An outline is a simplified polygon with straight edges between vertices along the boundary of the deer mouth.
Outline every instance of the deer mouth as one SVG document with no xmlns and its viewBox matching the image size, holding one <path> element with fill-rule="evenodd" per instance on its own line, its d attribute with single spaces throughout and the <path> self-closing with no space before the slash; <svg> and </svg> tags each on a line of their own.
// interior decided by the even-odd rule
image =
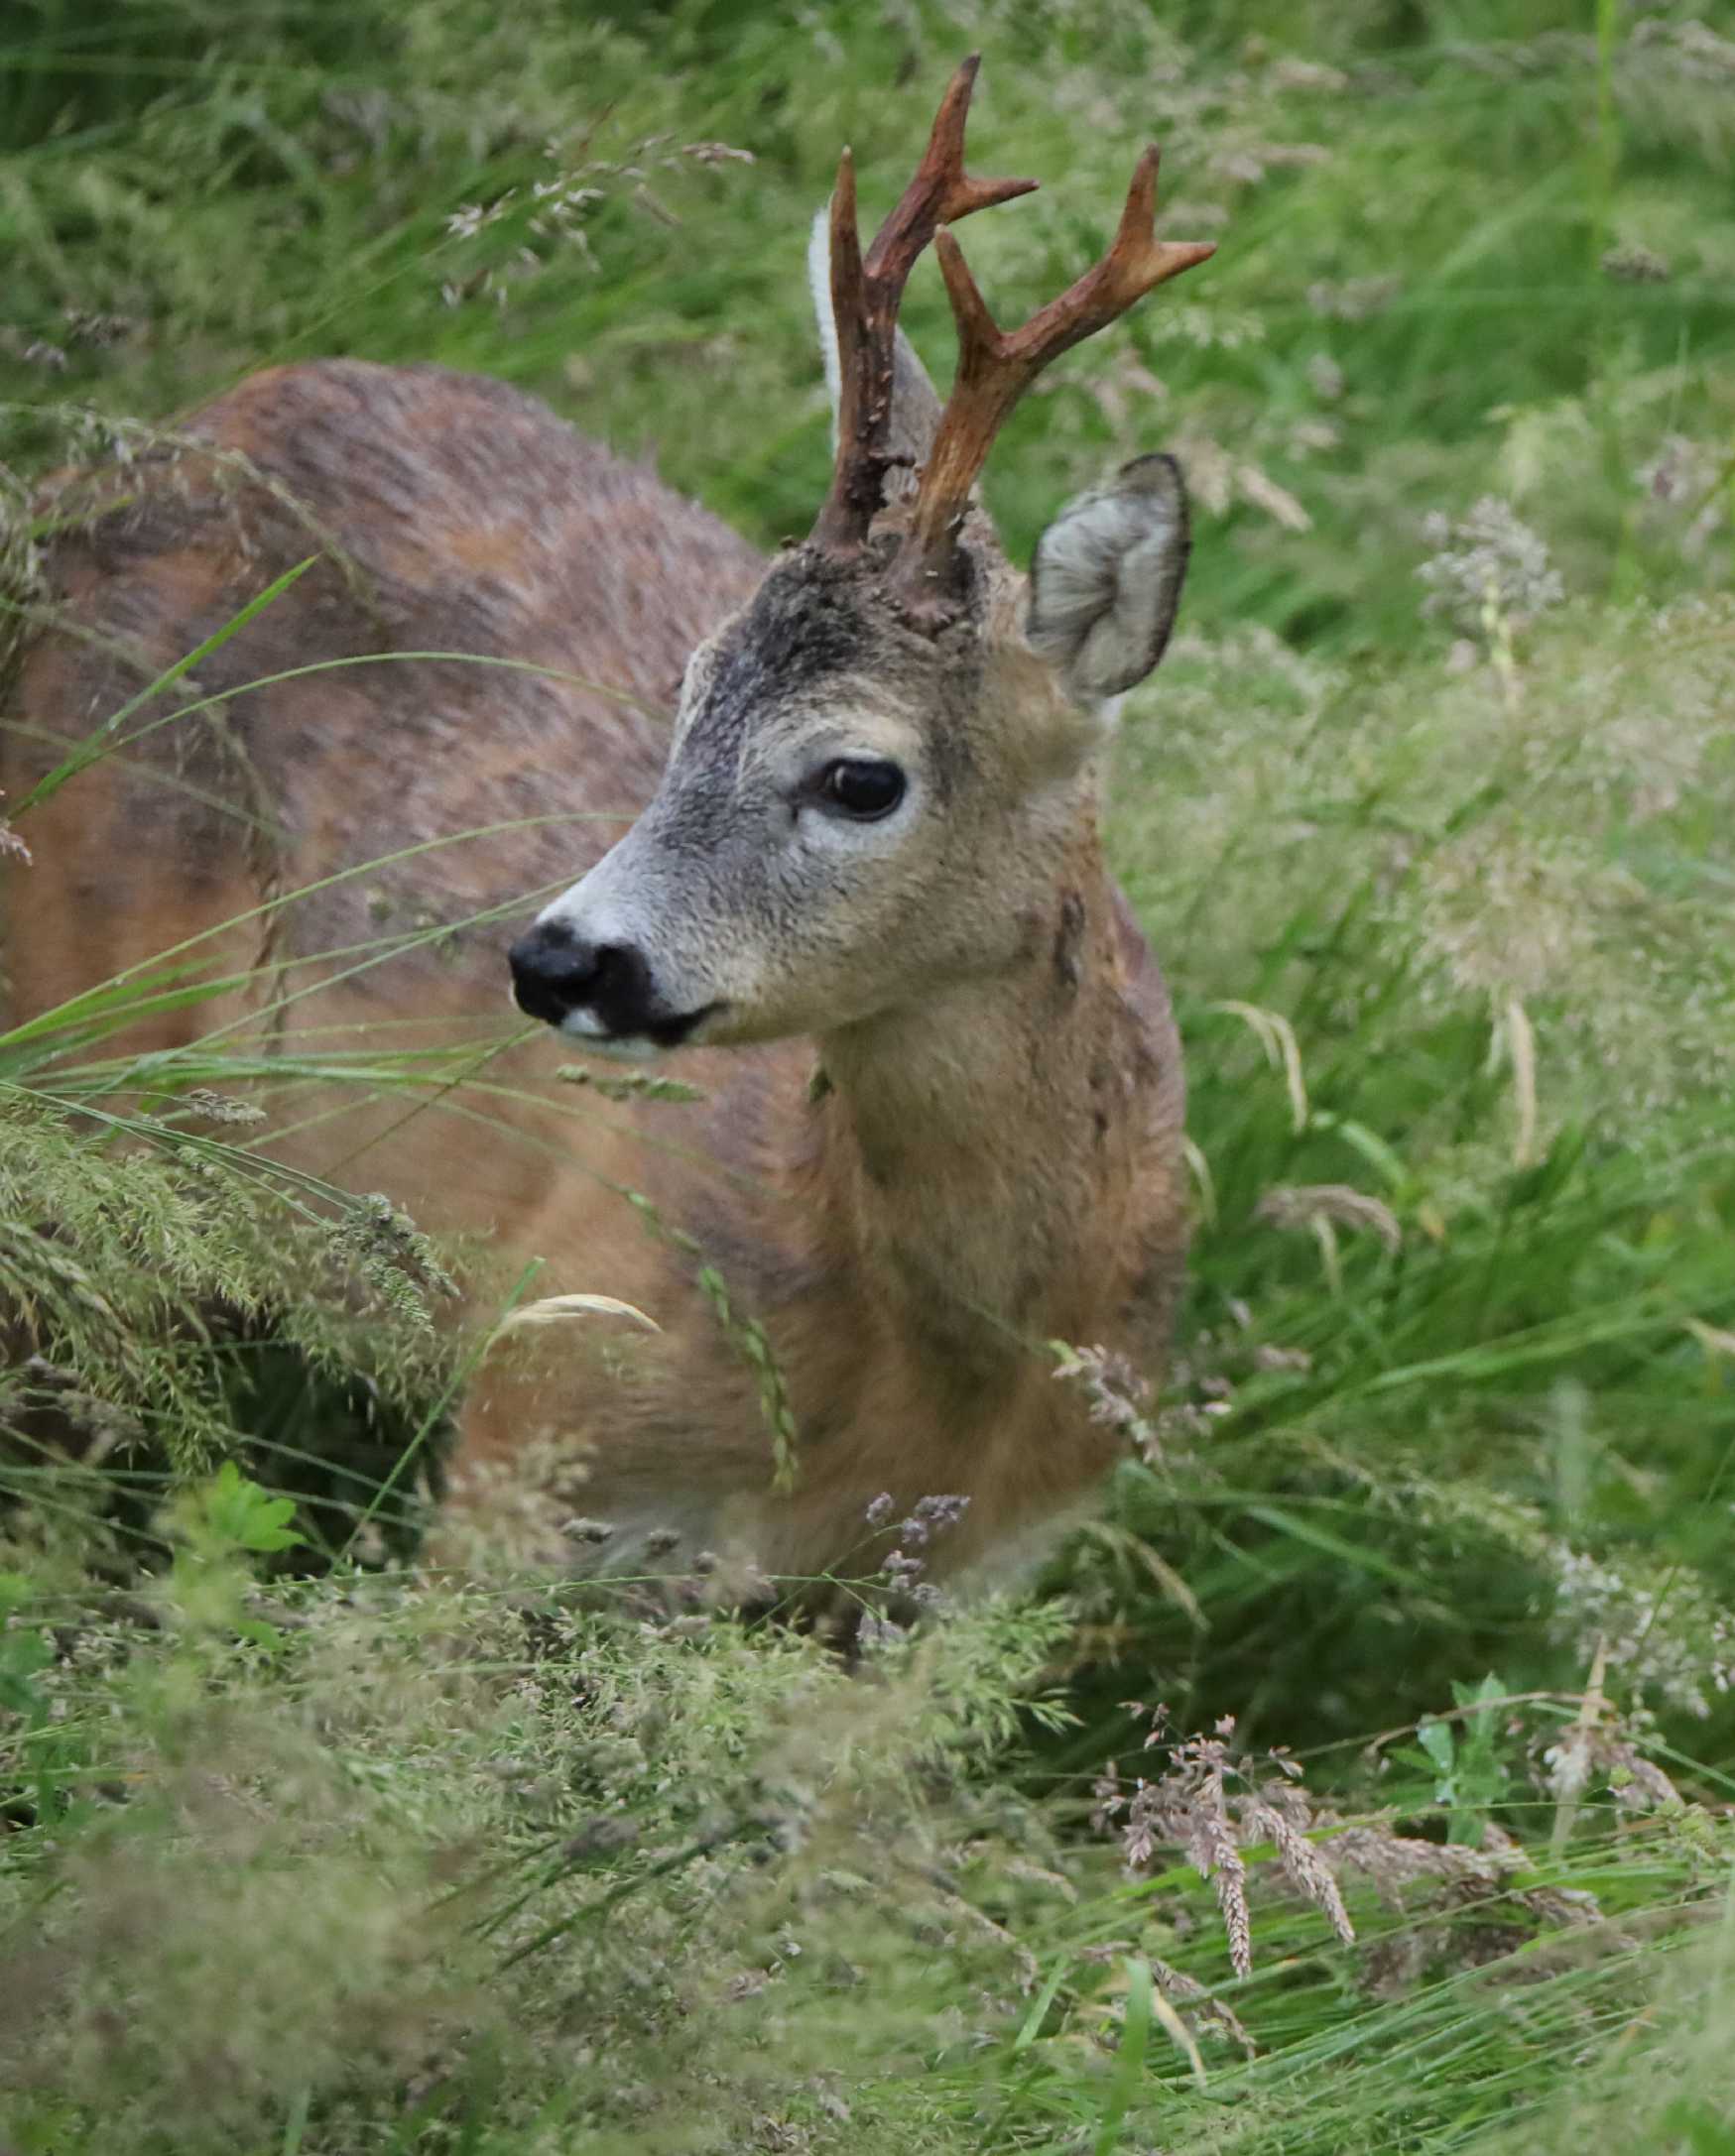
<svg viewBox="0 0 1735 2156">
<path fill-rule="evenodd" d="M 727 1006 L 714 1001 L 687 1013 L 644 1019 L 630 1030 L 609 1030 L 594 1011 L 582 1008 L 569 1012 L 558 1023 L 558 1030 L 584 1043 L 597 1052 L 623 1060 L 644 1060 L 690 1043 L 703 1023 Z"/>
</svg>

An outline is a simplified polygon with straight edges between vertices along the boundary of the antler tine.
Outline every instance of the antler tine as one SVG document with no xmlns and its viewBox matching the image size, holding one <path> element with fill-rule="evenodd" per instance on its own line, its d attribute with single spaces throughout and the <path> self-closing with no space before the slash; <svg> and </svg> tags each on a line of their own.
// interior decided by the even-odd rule
<svg viewBox="0 0 1735 2156">
<path fill-rule="evenodd" d="M 1159 286 L 1212 256 L 1213 242 L 1163 242 L 1155 236 L 1159 150 L 1147 148 L 1136 168 L 1114 240 L 1103 259 L 1014 332 L 1002 332 L 994 322 L 954 238 L 941 231 L 936 244 L 957 329 L 959 346 L 956 379 L 921 480 L 901 571 L 905 581 L 929 590 L 944 573 L 973 488 L 998 429 L 1037 376 L 1058 355 L 1104 328 Z"/>
<path fill-rule="evenodd" d="M 813 532 L 816 542 L 836 550 L 860 544 L 882 503 L 893 384 L 897 317 L 905 286 L 918 258 L 941 226 L 1034 189 L 1034 180 L 975 180 L 964 171 L 964 127 L 981 56 L 971 54 L 956 70 L 936 112 L 928 147 L 909 187 L 880 228 L 864 262 L 857 223 L 853 161 L 848 148 L 842 153 L 829 215 L 830 289 L 839 366 L 838 447 L 832 485 Z"/>
</svg>

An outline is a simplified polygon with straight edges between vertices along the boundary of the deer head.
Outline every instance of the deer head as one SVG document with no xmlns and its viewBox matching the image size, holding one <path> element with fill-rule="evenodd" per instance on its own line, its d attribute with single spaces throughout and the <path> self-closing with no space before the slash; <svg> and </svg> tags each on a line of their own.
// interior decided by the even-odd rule
<svg viewBox="0 0 1735 2156">
<path fill-rule="evenodd" d="M 1067 856 L 1094 801 L 1096 762 L 1114 699 L 1157 664 L 1172 627 L 1188 548 L 1184 487 L 1171 458 L 1144 456 L 1065 509 L 1039 540 L 1028 585 L 1007 562 L 972 491 L 998 427 L 1045 365 L 1213 249 L 1155 238 L 1157 151 L 1141 158 L 1113 244 L 1100 263 L 1014 333 L 996 327 L 946 226 L 1035 184 L 972 179 L 963 168 L 964 121 L 978 62 L 972 56 L 949 84 L 917 175 L 864 257 L 857 236 L 852 161 L 845 150 L 829 211 L 828 273 L 837 444 L 833 482 L 808 541 L 778 558 L 752 602 L 693 656 L 682 687 L 668 766 L 656 795 L 626 837 L 544 914 L 510 954 L 520 1007 L 575 1035 L 629 1052 L 833 1031 L 1013 966 L 1052 907 Z M 900 300 L 915 261 L 936 239 L 960 341 L 955 383 L 943 409 L 896 324 Z"/>
</svg>

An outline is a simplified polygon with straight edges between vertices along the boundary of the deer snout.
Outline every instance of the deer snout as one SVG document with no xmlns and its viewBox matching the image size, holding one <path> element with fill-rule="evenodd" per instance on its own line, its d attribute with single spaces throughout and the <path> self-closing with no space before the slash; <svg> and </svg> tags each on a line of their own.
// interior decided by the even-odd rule
<svg viewBox="0 0 1735 2156">
<path fill-rule="evenodd" d="M 633 1020 L 649 1014 L 650 972 L 641 954 L 626 945 L 589 943 L 566 924 L 557 921 L 538 924 L 511 946 L 508 954 L 516 1003 L 527 1015 L 559 1026 L 575 1012 L 591 1013 L 608 1032 L 632 1032 L 643 1028 Z"/>
<path fill-rule="evenodd" d="M 526 1014 L 571 1033 L 603 1041 L 649 1041 L 658 1046 L 674 1046 L 686 1036 L 710 1009 L 682 1014 L 671 1013 L 659 996 L 651 965 L 643 952 L 627 942 L 589 942 L 563 920 L 541 921 L 509 948 L 515 1002 Z"/>
</svg>

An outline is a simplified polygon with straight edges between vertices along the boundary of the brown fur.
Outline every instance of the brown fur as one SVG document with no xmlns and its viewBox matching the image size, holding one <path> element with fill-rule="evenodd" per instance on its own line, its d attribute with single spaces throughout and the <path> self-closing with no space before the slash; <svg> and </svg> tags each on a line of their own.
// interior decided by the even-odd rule
<svg viewBox="0 0 1735 2156">
<path fill-rule="evenodd" d="M 953 872 L 971 877 L 965 941 L 927 966 L 949 885 L 898 928 L 905 998 L 832 1024 L 819 970 L 809 1038 L 690 1050 L 677 1063 L 703 1103 L 629 1110 L 549 1082 L 585 1044 L 543 1036 L 485 1064 L 483 1085 L 416 1109 L 394 1095 L 294 1127 L 326 1093 L 284 1103 L 271 1151 L 359 1188 L 385 1187 L 428 1228 L 485 1234 L 546 1261 L 535 1292 L 601 1291 L 641 1305 L 665 1327 L 655 1341 L 591 1320 L 553 1329 L 538 1373 L 496 1357 L 471 1385 L 463 1441 L 472 1460 L 515 1455 L 543 1431 L 591 1461 L 580 1508 L 614 1524 L 623 1558 L 666 1523 L 692 1549 L 738 1537 L 768 1569 L 806 1575 L 865 1559 L 869 1499 L 967 1493 L 972 1509 L 933 1561 L 952 1570 L 1064 1509 L 1108 1465 L 1114 1444 L 1052 1374 L 1047 1341 L 1106 1342 L 1153 1370 L 1161 1358 L 1183 1242 L 1179 1053 L 1161 978 L 1100 858 L 1091 746 L 1020 633 L 1012 586 L 992 591 L 982 703 L 961 717 L 969 758 L 1053 794 L 1043 844 L 1012 862 L 1000 809 L 952 832 Z M 505 1013 L 504 945 L 532 910 L 607 849 L 656 788 L 687 655 L 755 591 L 764 564 L 717 521 L 495 382 L 346 361 L 280 370 L 249 382 L 192 422 L 214 453 L 148 462 L 128 475 L 126 501 L 57 540 L 49 557 L 51 625 L 28 647 L 0 738 L 0 781 L 15 802 L 59 756 L 297 560 L 320 554 L 293 589 L 170 693 L 224 701 L 159 728 L 78 775 L 25 827 L 36 857 L 7 895 L 13 1010 L 30 1016 L 222 919 L 381 856 L 514 818 L 551 818 L 368 871 L 223 934 L 215 969 L 237 977 L 225 1002 L 143 1025 L 125 1045 L 158 1047 L 230 1019 L 279 1051 L 366 1038 L 314 1030 L 398 1021 L 384 1045 L 466 1037 Z M 646 1193 L 669 1228 L 693 1237 L 771 1339 L 800 1433 L 797 1488 L 779 1495 L 755 1375 L 694 1282 L 690 1251 L 647 1225 L 622 1191 Z M 301 960 L 485 911 L 496 918 L 349 973 L 356 959 Z M 326 659 L 459 651 L 555 669 L 561 677 L 417 658 L 246 684 Z M 967 971 L 966 953 L 991 932 L 1006 944 L 987 971 Z M 264 1004 L 319 980 L 332 982 L 263 1018 Z M 1042 727 L 1008 722 L 1036 702 Z"/>
</svg>

